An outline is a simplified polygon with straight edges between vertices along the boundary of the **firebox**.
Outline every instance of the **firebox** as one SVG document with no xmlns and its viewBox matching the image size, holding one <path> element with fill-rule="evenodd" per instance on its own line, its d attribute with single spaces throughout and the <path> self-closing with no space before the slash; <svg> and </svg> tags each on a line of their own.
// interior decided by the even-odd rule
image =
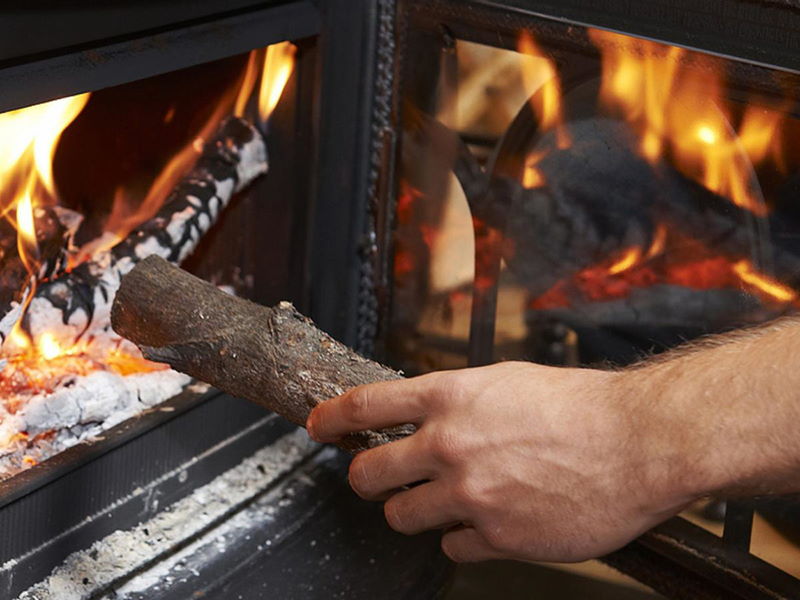
<svg viewBox="0 0 800 600">
<path fill-rule="evenodd" d="M 793 202 L 800 187 L 800 6 L 793 0 L 658 0 L 646 3 L 530 0 L 206 0 L 163 4 L 132 1 L 60 9 L 54 5 L 0 12 L 0 266 L 0 589 L 6 598 L 175 598 L 440 597 L 451 570 L 433 533 L 406 539 L 387 530 L 380 507 L 356 499 L 346 485 L 347 455 L 314 444 L 296 428 L 263 410 L 144 359 L 109 327 L 107 312 L 120 278 L 146 255 L 159 254 L 230 292 L 266 304 L 288 299 L 334 337 L 409 374 L 517 358 L 558 365 L 624 365 L 697 336 L 769 320 L 797 309 L 800 219 Z M 690 509 L 603 560 L 670 598 L 799 598 L 800 505 L 788 498 L 727 501 L 723 497 Z"/>
</svg>

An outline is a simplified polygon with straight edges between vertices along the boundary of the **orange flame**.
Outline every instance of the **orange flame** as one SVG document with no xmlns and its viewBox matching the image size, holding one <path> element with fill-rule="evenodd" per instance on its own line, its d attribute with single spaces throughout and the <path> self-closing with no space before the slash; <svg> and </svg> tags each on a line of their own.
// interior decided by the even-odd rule
<svg viewBox="0 0 800 600">
<path fill-rule="evenodd" d="M 544 152 L 540 153 L 532 153 L 526 157 L 523 173 L 523 179 L 522 183 L 524 188 L 529 189 L 542 187 L 547 183 L 544 175 L 537 165 L 544 156 Z"/>
<path fill-rule="evenodd" d="M 741 260 L 733 265 L 734 272 L 745 282 L 757 288 L 768 295 L 782 302 L 790 302 L 797 298 L 797 294 L 793 289 L 778 282 L 758 272 L 748 260 Z"/>
<path fill-rule="evenodd" d="M 538 60 L 522 62 L 522 76 L 525 88 L 531 95 L 531 105 L 540 122 L 541 130 L 555 129 L 558 148 L 563 149 L 569 146 L 571 142 L 569 135 L 563 123 L 560 81 L 554 64 L 538 47 L 530 33 L 526 31 L 521 34 L 518 44 L 518 51 Z"/>
<path fill-rule="evenodd" d="M 641 255 L 641 250 L 637 247 L 633 247 L 626 251 L 622 258 L 613 264 L 608 269 L 608 274 L 615 275 L 628 270 L 639 262 Z"/>
<path fill-rule="evenodd" d="M 758 215 L 765 215 L 767 210 L 752 168 L 769 155 L 776 157 L 780 147 L 779 126 L 783 117 L 780 112 L 751 106 L 745 112 L 737 129 L 732 126 L 732 118 L 723 101 L 723 85 L 720 68 L 708 57 L 694 56 L 690 67 L 685 51 L 679 48 L 600 30 L 592 29 L 589 36 L 602 50 L 603 73 L 601 87 L 601 101 L 604 106 L 620 112 L 623 117 L 638 128 L 641 138 L 640 152 L 649 162 L 656 162 L 669 150 L 676 167 L 708 188 Z"/>
<path fill-rule="evenodd" d="M 34 217 L 36 206 L 53 204 L 57 199 L 52 170 L 52 163 L 58 141 L 62 133 L 78 115 L 88 100 L 90 94 L 81 94 L 0 114 L 0 139 L 4 140 L 0 147 L 0 212 L 14 224 L 18 231 L 18 251 L 26 268 L 32 275 L 39 269 L 39 259 Z M 15 218 L 10 217 L 13 209 Z"/>
<path fill-rule="evenodd" d="M 122 186 L 116 189 L 111 212 L 104 226 L 104 234 L 83 246 L 73 260 L 73 266 L 82 262 L 102 251 L 110 249 L 126 238 L 136 227 L 156 215 L 179 180 L 190 169 L 202 151 L 205 142 L 214 132 L 225 116 L 232 113 L 236 116 L 243 116 L 248 101 L 252 94 L 257 76 L 257 66 L 258 50 L 250 52 L 246 66 L 237 84 L 223 94 L 211 114 L 189 143 L 173 156 L 154 180 L 142 201 L 134 198 L 131 192 Z"/>
<path fill-rule="evenodd" d="M 259 92 L 259 114 L 262 124 L 266 123 L 276 106 L 290 77 L 294 67 L 296 47 L 288 41 L 271 45 L 267 48 L 264 60 L 261 82 Z"/>
<path fill-rule="evenodd" d="M 256 80 L 258 76 L 257 57 L 258 51 L 250 51 L 247 64 L 240 88 L 236 98 L 233 115 L 239 117 L 244 116 L 246 106 L 252 95 Z"/>
</svg>

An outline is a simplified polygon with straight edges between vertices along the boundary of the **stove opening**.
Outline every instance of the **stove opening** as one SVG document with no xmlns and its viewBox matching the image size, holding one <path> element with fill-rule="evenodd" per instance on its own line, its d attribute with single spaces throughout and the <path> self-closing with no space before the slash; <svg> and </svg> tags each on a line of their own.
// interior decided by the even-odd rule
<svg viewBox="0 0 800 600">
<path fill-rule="evenodd" d="M 90 93 L 81 94 L 0 114 L 0 211 L 0 366 L 0 479 L 6 478 L 79 442 L 94 439 L 113 426 L 189 389 L 199 393 L 205 390 L 185 376 L 143 359 L 137 348 L 113 333 L 108 316 L 120 278 L 142 258 L 154 253 L 184 266 L 233 293 L 269 303 L 298 292 L 293 270 L 297 243 L 292 234 L 308 202 L 308 189 L 293 172 L 296 141 L 309 133 L 301 104 L 295 65 L 304 59 L 303 43 L 282 42 L 241 55 Z"/>
</svg>

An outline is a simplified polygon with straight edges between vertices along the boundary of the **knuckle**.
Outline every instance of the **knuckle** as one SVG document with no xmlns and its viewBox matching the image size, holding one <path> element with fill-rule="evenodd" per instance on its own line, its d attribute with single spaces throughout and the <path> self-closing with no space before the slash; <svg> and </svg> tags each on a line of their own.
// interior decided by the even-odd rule
<svg viewBox="0 0 800 600">
<path fill-rule="evenodd" d="M 356 456 L 351 463 L 349 469 L 348 477 L 350 485 L 356 494 L 365 499 L 370 495 L 370 483 L 372 479 L 370 475 L 370 468 L 365 457 L 365 452 Z"/>
<path fill-rule="evenodd" d="M 439 379 L 438 383 L 439 387 L 439 392 L 441 396 L 451 401 L 456 401 L 462 398 L 467 394 L 469 387 L 466 375 L 458 372 L 451 372 L 442 375 Z"/>
<path fill-rule="evenodd" d="M 389 527 L 400 533 L 409 533 L 407 525 L 408 521 L 406 508 L 400 498 L 396 496 L 387 501 L 384 505 L 384 515 Z"/>
<path fill-rule="evenodd" d="M 457 482 L 454 486 L 452 491 L 453 499 L 461 506 L 472 512 L 478 509 L 484 508 L 486 504 L 484 500 L 485 492 L 484 488 L 480 484 L 469 478 L 464 478 Z"/>
<path fill-rule="evenodd" d="M 469 558 L 468 556 L 459 545 L 454 542 L 450 536 L 444 535 L 441 541 L 441 548 L 444 554 L 452 561 L 458 563 L 468 562 Z"/>
<path fill-rule="evenodd" d="M 508 527 L 501 524 L 493 524 L 483 529 L 481 532 L 488 546 L 495 552 L 509 558 L 513 558 L 524 554 L 522 551 L 526 544 L 523 529 Z"/>
<path fill-rule="evenodd" d="M 481 531 L 483 537 L 490 548 L 499 552 L 505 552 L 509 550 L 509 533 L 499 526 L 494 526 L 490 525 Z"/>
<path fill-rule="evenodd" d="M 444 463 L 449 464 L 458 462 L 462 456 L 462 444 L 459 435 L 448 428 L 439 426 L 429 432 L 429 449 L 433 457 Z"/>
<path fill-rule="evenodd" d="M 349 420 L 354 423 L 365 423 L 369 415 L 372 402 L 372 396 L 367 388 L 357 388 L 348 395 L 344 406 L 344 410 Z"/>
</svg>

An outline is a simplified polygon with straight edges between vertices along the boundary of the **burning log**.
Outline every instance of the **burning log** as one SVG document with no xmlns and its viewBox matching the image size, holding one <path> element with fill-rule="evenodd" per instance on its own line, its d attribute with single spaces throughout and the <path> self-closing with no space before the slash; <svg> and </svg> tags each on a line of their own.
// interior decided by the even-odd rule
<svg viewBox="0 0 800 600">
<path fill-rule="evenodd" d="M 263 137 L 252 125 L 240 118 L 230 118 L 221 125 L 213 138 L 206 143 L 202 154 L 194 167 L 176 187 L 158 214 L 129 235 L 125 240 L 93 260 L 80 264 L 70 272 L 37 285 L 22 322 L 23 329 L 33 337 L 47 331 L 61 339 L 73 341 L 83 336 L 90 337 L 110 332 L 109 311 L 121 278 L 142 258 L 153 254 L 174 262 L 179 262 L 191 253 L 201 237 L 211 226 L 234 194 L 267 170 L 267 152 Z M 0 337 L 4 341 L 22 312 L 24 301 L 7 311 L 0 323 Z"/>
<path fill-rule="evenodd" d="M 560 281 L 636 247 L 643 256 L 654 245 L 659 226 L 702 244 L 714 254 L 735 262 L 746 260 L 766 276 L 775 277 L 791 286 L 800 286 L 800 247 L 776 234 L 782 220 L 792 218 L 782 214 L 760 216 L 705 188 L 663 162 L 652 165 L 636 153 L 636 136 L 625 122 L 596 117 L 571 123 L 568 130 L 574 144 L 565 149 L 556 149 L 556 135 L 552 132 L 545 133 L 530 153 L 543 156 L 533 167 L 538 184 L 527 189 L 503 176 L 492 181 L 492 196 L 505 207 L 506 263 L 535 298 L 544 293 Z M 472 203 L 490 224 L 495 218 L 481 204 Z"/>
<path fill-rule="evenodd" d="M 36 237 L 39 267 L 37 277 L 48 278 L 64 271 L 68 258 L 66 251 L 82 219 L 81 215 L 59 206 L 53 207 L 37 207 L 33 212 L 33 221 Z M 29 271 L 19 253 L 19 247 L 17 239 L 17 231 L 10 221 L 3 219 L 0 223 L 0 306 L 10 307 L 13 301 L 17 301 L 30 277 Z"/>
<path fill-rule="evenodd" d="M 147 359 L 168 364 L 174 369 L 211 384 L 226 392 L 261 404 L 299 425 L 304 425 L 310 411 L 318 404 L 355 386 L 367 383 L 402 378 L 398 372 L 362 357 L 318 329 L 287 301 L 269 308 L 229 295 L 157 257 L 148 257 L 123 278 L 112 309 L 111 318 L 114 330 L 120 335 L 136 343 Z M 379 431 L 368 431 L 353 435 L 339 442 L 342 448 L 355 452 L 395 440 L 413 432 L 413 426 L 406 425 Z"/>
</svg>

